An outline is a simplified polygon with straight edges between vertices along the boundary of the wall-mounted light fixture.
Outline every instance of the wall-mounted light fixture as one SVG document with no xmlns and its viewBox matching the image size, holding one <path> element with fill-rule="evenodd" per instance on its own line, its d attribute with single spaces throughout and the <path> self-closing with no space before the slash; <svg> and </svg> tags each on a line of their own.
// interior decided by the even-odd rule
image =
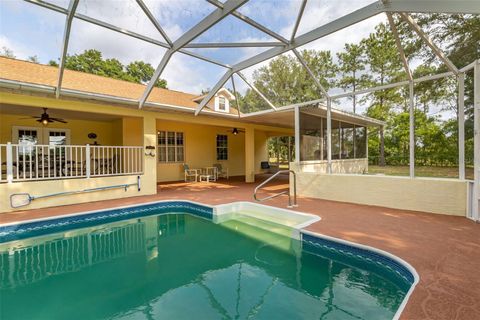
<svg viewBox="0 0 480 320">
<path fill-rule="evenodd" d="M 148 156 L 155 157 L 155 153 L 154 150 L 156 149 L 155 146 L 146 146 L 145 148 L 146 150 L 145 155 Z"/>
</svg>

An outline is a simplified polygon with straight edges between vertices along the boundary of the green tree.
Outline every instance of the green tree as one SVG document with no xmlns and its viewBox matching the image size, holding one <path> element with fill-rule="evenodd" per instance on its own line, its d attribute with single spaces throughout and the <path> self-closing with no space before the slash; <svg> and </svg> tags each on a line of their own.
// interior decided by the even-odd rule
<svg viewBox="0 0 480 320">
<path fill-rule="evenodd" d="M 362 44 L 365 48 L 366 56 L 366 62 L 369 68 L 369 73 L 367 82 L 371 86 L 381 86 L 401 79 L 401 70 L 402 66 L 394 38 L 389 28 L 385 24 L 381 23 L 375 27 L 375 32 L 370 34 L 368 38 L 362 40 Z M 386 121 L 392 115 L 393 107 L 402 103 L 405 99 L 401 94 L 398 88 L 392 88 L 371 93 L 366 98 L 370 100 L 370 104 L 367 108 L 367 115 L 374 118 Z M 379 145 L 378 153 L 380 166 L 385 164 L 383 131 L 380 131 L 380 137 L 372 134 L 369 138 L 369 143 Z M 372 150 L 372 155 L 376 155 L 376 150 Z"/>
<path fill-rule="evenodd" d="M 282 55 L 270 61 L 268 65 L 262 67 L 253 73 L 253 82 L 255 87 L 275 105 L 280 106 L 317 99 L 321 97 L 321 93 L 315 82 L 308 73 L 294 56 Z M 330 51 L 302 50 L 301 55 L 324 88 L 328 89 L 334 84 L 337 68 L 334 62 Z M 249 89 L 241 100 L 242 112 L 250 112 L 269 108 L 266 104 L 254 91 Z"/>
<path fill-rule="evenodd" d="M 365 66 L 364 47 L 358 44 L 350 44 L 346 43 L 343 52 L 336 53 L 339 63 L 338 71 L 342 72 L 342 78 L 338 81 L 338 85 L 345 90 L 349 90 L 354 91 L 358 89 L 365 84 L 367 78 L 365 74 L 361 75 L 359 73 L 365 70 Z M 353 106 L 353 112 L 356 113 L 356 101 L 357 97 L 355 95 L 351 97 Z"/>
<path fill-rule="evenodd" d="M 9 58 L 16 58 L 13 51 L 7 47 L 5 46 L 3 46 L 0 52 L 0 56 L 6 57 Z"/>
<path fill-rule="evenodd" d="M 85 50 L 82 54 L 67 55 L 65 62 L 65 68 L 69 69 L 103 76 L 126 81 L 145 84 L 150 80 L 153 75 L 154 71 L 153 67 L 149 64 L 141 61 L 135 61 L 126 66 L 125 66 L 117 59 L 113 58 L 104 60 L 100 51 L 93 49 Z M 156 81 L 155 86 L 163 88 L 167 88 L 167 81 L 160 79 Z M 53 59 L 49 63 L 50 65 L 59 66 Z"/>
<path fill-rule="evenodd" d="M 39 64 L 39 60 L 37 55 L 32 55 L 34 56 L 29 56 L 27 59 L 27 61 L 33 62 L 34 63 Z"/>
<path fill-rule="evenodd" d="M 125 69 L 126 74 L 132 78 L 134 82 L 145 83 L 149 82 L 153 75 L 155 70 L 150 64 L 142 61 L 134 61 L 127 65 Z M 166 88 L 167 84 L 166 80 L 162 79 L 156 81 L 155 87 Z"/>
</svg>

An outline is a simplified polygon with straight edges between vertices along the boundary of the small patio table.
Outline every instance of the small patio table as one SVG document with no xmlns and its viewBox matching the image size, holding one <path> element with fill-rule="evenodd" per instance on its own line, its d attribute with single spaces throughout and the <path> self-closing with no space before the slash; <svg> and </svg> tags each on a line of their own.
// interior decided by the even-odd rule
<svg viewBox="0 0 480 320">
<path fill-rule="evenodd" d="M 204 181 L 206 182 L 210 182 L 210 180 L 211 180 L 215 181 L 215 177 L 213 175 L 203 174 L 199 176 L 199 180 L 200 182 Z"/>
<path fill-rule="evenodd" d="M 211 178 L 211 180 L 216 181 L 217 179 L 217 168 L 215 167 L 206 167 L 202 169 L 202 175 L 209 175 Z M 200 181 L 202 181 L 201 178 Z"/>
</svg>

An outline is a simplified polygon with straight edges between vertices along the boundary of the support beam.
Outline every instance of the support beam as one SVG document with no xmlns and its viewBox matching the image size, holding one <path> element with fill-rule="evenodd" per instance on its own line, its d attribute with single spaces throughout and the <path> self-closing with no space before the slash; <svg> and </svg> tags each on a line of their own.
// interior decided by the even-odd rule
<svg viewBox="0 0 480 320">
<path fill-rule="evenodd" d="M 55 94 L 58 99 L 59 97 L 62 83 L 66 57 L 68 49 L 68 45 L 70 33 L 74 15 L 79 2 L 79 0 L 70 0 L 68 11 L 66 18 L 64 31 L 62 47 L 62 51 L 60 57 L 60 61 L 58 73 L 57 84 Z"/>
<path fill-rule="evenodd" d="M 379 154 L 379 165 L 380 167 L 384 167 L 386 165 L 385 160 L 385 152 L 384 133 L 384 126 L 380 126 L 379 129 L 379 149 L 380 147 Z"/>
<path fill-rule="evenodd" d="M 209 58 L 203 56 L 185 49 L 180 49 L 178 52 L 204 61 L 229 69 L 231 68 L 231 66 L 222 62 Z"/>
<path fill-rule="evenodd" d="M 473 208 L 472 216 L 475 221 L 480 221 L 480 211 L 479 207 L 480 193 L 480 60 L 477 60 L 474 69 L 474 116 L 473 120 L 474 124 L 474 188 L 473 201 L 472 210 Z"/>
<path fill-rule="evenodd" d="M 394 36 L 396 45 L 406 73 L 410 82 L 411 80 L 412 82 L 413 78 L 412 73 L 409 67 L 408 61 L 406 57 L 405 53 L 401 44 L 400 38 L 396 27 L 395 24 L 392 14 L 387 12 L 387 16 L 391 30 Z"/>
<path fill-rule="evenodd" d="M 234 93 L 235 99 L 238 115 L 239 119 L 241 117 L 240 106 L 238 96 L 236 89 L 235 83 L 234 81 L 234 77 L 232 74 L 231 79 L 232 85 Z"/>
<path fill-rule="evenodd" d="M 186 45 L 185 44 L 185 48 L 233 48 L 254 47 L 283 47 L 284 45 L 283 43 L 279 42 L 219 42 L 217 43 L 190 43 Z"/>
<path fill-rule="evenodd" d="M 414 178 L 415 176 L 415 121 L 415 117 L 414 112 L 415 108 L 414 101 L 414 84 L 412 80 L 409 85 L 409 172 L 410 178 Z"/>
<path fill-rule="evenodd" d="M 243 4 L 249 0 L 229 0 L 224 4 L 223 8 L 219 8 L 215 10 L 186 32 L 173 43 L 171 48 L 165 54 L 162 60 L 158 66 L 153 76 L 150 80 L 142 96 L 139 101 L 139 108 L 143 108 L 142 107 L 152 90 L 156 82 L 162 73 L 168 62 L 173 54 L 184 47 L 189 43 L 220 21 Z"/>
<path fill-rule="evenodd" d="M 307 0 L 303 0 L 300 6 L 300 8 L 297 17 L 292 33 L 290 40 L 291 43 L 294 42 L 297 31 L 303 15 L 305 7 L 307 3 Z"/>
<path fill-rule="evenodd" d="M 237 11 L 233 11 L 232 15 L 250 25 L 258 30 L 259 30 L 272 37 L 286 44 L 288 44 L 288 40 L 286 39 L 282 36 L 269 29 L 250 18 Z M 224 4 L 220 1 L 216 0 L 206 0 L 210 3 L 215 6 L 222 9 Z"/>
<path fill-rule="evenodd" d="M 228 80 L 233 74 L 232 70 L 228 70 L 217 83 L 209 92 L 204 98 L 199 105 L 195 111 L 195 115 L 198 115 L 206 105 Z"/>
<path fill-rule="evenodd" d="M 327 173 L 330 174 L 332 173 L 332 140 L 331 135 L 332 131 L 331 116 L 331 98 L 328 98 L 327 101 Z"/>
<path fill-rule="evenodd" d="M 172 42 L 157 20 L 151 12 L 143 1 L 144 0 L 136 0 L 136 1 L 148 18 L 159 32 L 165 40 L 169 45 L 170 47 L 174 45 L 173 44 Z"/>
<path fill-rule="evenodd" d="M 409 85 L 410 81 L 407 80 L 394 83 L 370 88 L 356 91 L 348 92 L 334 95 L 330 95 L 332 99 L 336 99 L 346 97 L 368 93 L 383 90 L 398 87 Z M 447 72 L 439 74 L 424 76 L 413 80 L 414 83 L 418 83 L 445 78 L 446 77 L 452 76 L 455 74 L 452 72 Z"/>
<path fill-rule="evenodd" d="M 419 25 L 415 22 L 411 16 L 405 13 L 399 13 L 402 17 L 417 34 L 432 50 L 435 54 L 447 67 L 452 73 L 458 74 L 459 72 L 458 68 L 453 64 L 438 46 L 436 46 L 427 34 L 423 32 Z"/>
<path fill-rule="evenodd" d="M 143 106 L 149 95 L 153 89 L 157 80 L 158 79 L 168 63 L 172 56 L 175 51 L 173 49 L 169 49 L 164 55 L 160 63 L 154 73 L 151 80 L 150 81 L 147 86 L 147 87 L 139 101 L 139 108 L 140 110 Z"/>
<path fill-rule="evenodd" d="M 465 74 L 461 72 L 458 76 L 458 119 L 458 155 L 459 175 L 459 179 L 464 180 L 465 178 L 465 110 L 464 106 L 465 98 L 464 100 L 465 78 Z"/>
<path fill-rule="evenodd" d="M 300 106 L 299 108 L 298 106 L 294 108 L 294 120 L 295 140 L 295 162 L 297 165 L 300 164 L 300 155 L 301 157 L 300 150 Z"/>
<path fill-rule="evenodd" d="M 248 1 L 249 0 L 229 0 L 224 3 L 223 8 L 219 8 L 215 10 L 186 32 L 176 40 L 173 44 L 173 49 L 177 50 L 183 47 L 195 39 L 208 29 L 212 27 L 217 23 Z"/>
<path fill-rule="evenodd" d="M 277 109 L 259 90 L 252 84 L 251 84 L 241 72 L 238 72 L 239 77 L 253 90 L 267 103 L 270 107 L 271 108 L 276 111 Z"/>
<path fill-rule="evenodd" d="M 480 7 L 477 0 L 428 0 L 389 0 L 387 6 L 386 4 L 384 10 L 390 12 L 401 12 L 424 13 L 438 13 L 461 14 L 480 14 Z"/>
<path fill-rule="evenodd" d="M 322 85 L 315 75 L 313 73 L 309 67 L 306 62 L 301 55 L 296 49 L 292 49 L 293 52 L 307 72 L 314 81 L 317 86 L 325 97 L 328 98 L 330 97 L 327 91 Z"/>
</svg>

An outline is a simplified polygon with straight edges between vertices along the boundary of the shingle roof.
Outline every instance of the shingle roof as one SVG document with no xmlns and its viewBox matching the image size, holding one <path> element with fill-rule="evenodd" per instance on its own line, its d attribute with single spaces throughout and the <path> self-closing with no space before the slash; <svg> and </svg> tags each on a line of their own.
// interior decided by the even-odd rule
<svg viewBox="0 0 480 320">
<path fill-rule="evenodd" d="M 65 69 L 63 77 L 62 88 L 86 92 L 113 96 L 138 100 L 144 92 L 146 86 L 144 85 L 87 73 Z M 36 84 L 51 86 L 56 86 L 58 74 L 58 67 L 50 66 L 4 57 L 0 57 L 0 78 L 4 79 Z M 148 101 L 163 104 L 186 107 L 194 109 L 198 106 L 198 95 L 155 87 L 149 96 Z M 213 103 L 209 103 L 206 107 L 213 110 Z M 237 110 L 230 110 L 236 115 Z"/>
</svg>

